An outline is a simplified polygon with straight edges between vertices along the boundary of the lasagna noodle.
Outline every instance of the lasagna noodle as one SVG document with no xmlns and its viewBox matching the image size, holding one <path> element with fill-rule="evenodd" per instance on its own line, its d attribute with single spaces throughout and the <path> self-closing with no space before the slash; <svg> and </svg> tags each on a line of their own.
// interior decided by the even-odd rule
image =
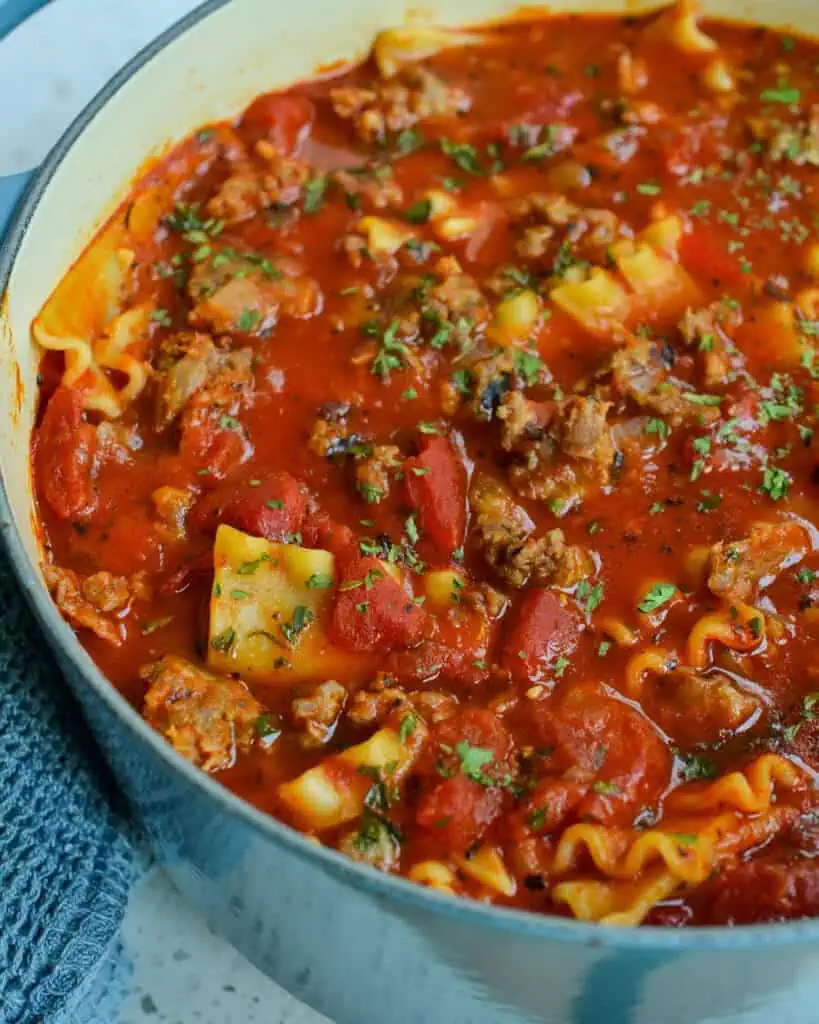
<svg viewBox="0 0 819 1024">
<path fill-rule="evenodd" d="M 781 755 L 765 754 L 753 761 L 741 771 L 734 771 L 710 783 L 693 783 L 677 790 L 669 796 L 667 803 L 669 810 L 679 812 L 700 812 L 726 806 L 750 814 L 758 813 L 768 810 L 774 797 L 776 786 L 789 790 L 805 789 L 806 782 L 805 773 L 793 763 Z"/>
</svg>

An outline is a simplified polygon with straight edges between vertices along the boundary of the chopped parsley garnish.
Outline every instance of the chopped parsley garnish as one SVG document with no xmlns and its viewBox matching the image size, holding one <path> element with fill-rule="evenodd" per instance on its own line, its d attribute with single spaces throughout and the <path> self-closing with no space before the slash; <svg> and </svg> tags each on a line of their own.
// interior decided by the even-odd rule
<svg viewBox="0 0 819 1024">
<path fill-rule="evenodd" d="M 211 641 L 211 648 L 222 653 L 227 653 L 231 650 L 236 638 L 236 632 L 231 626 L 224 630 L 213 637 Z"/>
<path fill-rule="evenodd" d="M 365 502 L 369 504 L 377 504 L 384 498 L 384 491 L 378 486 L 362 481 L 358 481 L 356 487 Z"/>
<path fill-rule="evenodd" d="M 236 323 L 236 328 L 243 333 L 247 333 L 251 331 L 261 319 L 261 315 L 259 311 L 254 309 L 246 308 L 239 314 Z"/>
<path fill-rule="evenodd" d="M 272 558 L 268 553 L 264 552 L 256 559 L 242 563 L 238 567 L 236 572 L 240 575 L 251 575 L 255 573 L 263 562 L 273 562 Z"/>
<path fill-rule="evenodd" d="M 450 158 L 460 170 L 473 175 L 481 175 L 483 172 L 478 160 L 477 152 L 474 146 L 466 143 L 457 143 L 441 137 L 439 144 L 442 152 Z"/>
<path fill-rule="evenodd" d="M 603 780 L 598 780 L 593 783 L 592 789 L 594 793 L 602 795 L 616 795 L 621 792 L 619 787 L 614 783 Z"/>
<path fill-rule="evenodd" d="M 665 421 L 656 417 L 652 417 L 647 421 L 645 428 L 646 433 L 651 434 L 657 434 L 664 442 L 670 435 L 671 429 Z"/>
<path fill-rule="evenodd" d="M 172 320 L 167 310 L 163 308 L 158 308 L 151 312 L 150 317 L 151 320 L 158 323 L 162 326 L 166 327 L 170 327 L 172 323 Z"/>
<path fill-rule="evenodd" d="M 413 513 L 405 519 L 405 531 L 408 539 L 412 545 L 416 544 L 420 535 Z"/>
<path fill-rule="evenodd" d="M 462 741 L 455 745 L 455 753 L 459 759 L 461 772 L 471 780 L 486 786 L 496 785 L 496 780 L 488 776 L 483 772 L 483 768 L 493 762 L 494 757 L 491 751 L 483 748 L 471 746 L 467 741 Z"/>
<path fill-rule="evenodd" d="M 771 499 L 775 501 L 787 497 L 791 479 L 788 473 L 779 467 L 769 467 L 764 470 L 762 483 L 760 489 L 761 492 L 769 495 Z"/>
<path fill-rule="evenodd" d="M 690 392 L 683 392 L 684 399 L 696 405 L 709 406 L 719 406 L 723 400 L 721 396 L 710 394 L 701 394 Z"/>
<path fill-rule="evenodd" d="M 268 747 L 274 743 L 279 737 L 282 731 L 281 726 L 275 717 L 268 712 L 263 712 L 256 720 L 254 724 L 254 730 L 262 745 Z"/>
<path fill-rule="evenodd" d="M 545 137 L 539 137 L 537 142 L 526 150 L 523 154 L 522 159 L 527 162 L 536 162 L 553 156 L 558 150 L 558 127 L 550 124 L 545 126 Z"/>
<path fill-rule="evenodd" d="M 537 355 L 526 350 L 516 349 L 514 352 L 514 364 L 516 372 L 522 377 L 527 386 L 532 386 L 538 382 L 541 373 L 545 368 L 543 363 Z"/>
<path fill-rule="evenodd" d="M 405 215 L 408 221 L 417 224 L 424 224 L 428 222 L 431 213 L 432 205 L 430 199 L 422 199 L 407 210 Z"/>
<path fill-rule="evenodd" d="M 304 212 L 307 214 L 315 214 L 323 205 L 328 185 L 328 178 L 326 174 L 319 174 L 305 182 L 304 188 Z"/>
<path fill-rule="evenodd" d="M 290 623 L 283 623 L 280 629 L 290 645 L 294 646 L 302 632 L 307 628 L 314 618 L 313 613 L 305 606 L 299 605 L 294 609 Z"/>
<path fill-rule="evenodd" d="M 589 614 L 599 606 L 603 599 L 604 593 L 604 587 L 601 583 L 593 586 L 585 579 L 579 582 L 576 589 L 576 597 L 581 608 Z"/>
<path fill-rule="evenodd" d="M 401 743 L 405 745 L 407 741 L 414 733 L 418 725 L 418 717 L 412 712 L 406 712 L 400 719 L 398 736 Z"/>
<path fill-rule="evenodd" d="M 763 90 L 759 97 L 761 101 L 767 103 L 775 103 L 789 105 L 797 104 L 800 100 L 801 94 L 798 88 L 788 86 L 780 83 L 780 87 Z"/>
<path fill-rule="evenodd" d="M 529 817 L 528 824 L 533 830 L 538 831 L 544 826 L 548 812 L 548 807 L 537 808 Z"/>
<path fill-rule="evenodd" d="M 471 395 L 472 389 L 472 376 L 469 370 L 463 369 L 459 369 L 454 371 L 451 377 L 452 384 L 460 395 L 467 397 Z"/>
<path fill-rule="evenodd" d="M 168 625 L 173 621 L 173 616 L 169 616 L 159 619 L 153 620 L 144 624 L 141 629 L 141 633 L 143 636 L 147 636 Z"/>
<path fill-rule="evenodd" d="M 660 582 L 653 585 L 638 606 L 639 611 L 649 614 L 657 610 L 669 602 L 677 592 L 677 587 L 673 584 L 664 582 Z"/>
<path fill-rule="evenodd" d="M 382 335 L 380 341 L 380 348 L 371 365 L 371 372 L 384 381 L 388 380 L 392 371 L 403 369 L 406 364 L 406 359 L 409 353 L 407 346 L 401 341 L 397 339 L 397 335 L 399 327 L 399 321 L 395 320 L 389 325 Z"/>
<path fill-rule="evenodd" d="M 316 573 L 307 578 L 305 585 L 310 589 L 326 589 L 332 586 L 334 581 L 332 576 L 330 574 Z"/>
<path fill-rule="evenodd" d="M 718 774 L 718 766 L 712 759 L 702 754 L 696 753 L 684 754 L 675 750 L 679 762 L 680 774 L 685 781 L 706 780 L 715 778 Z"/>
<path fill-rule="evenodd" d="M 553 670 L 555 677 L 561 678 L 571 663 L 567 658 L 560 656 L 555 662 Z"/>
<path fill-rule="evenodd" d="M 406 155 L 422 147 L 425 143 L 424 135 L 416 128 L 409 128 L 403 130 L 396 136 L 394 149 L 397 156 L 401 156 Z"/>
</svg>

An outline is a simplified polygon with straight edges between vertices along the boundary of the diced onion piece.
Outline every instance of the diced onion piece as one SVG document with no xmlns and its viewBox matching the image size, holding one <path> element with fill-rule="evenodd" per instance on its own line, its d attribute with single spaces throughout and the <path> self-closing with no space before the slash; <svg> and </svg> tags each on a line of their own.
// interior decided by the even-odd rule
<svg viewBox="0 0 819 1024">
<path fill-rule="evenodd" d="M 222 672 L 238 672 L 248 679 L 287 685 L 301 680 L 341 675 L 368 663 L 362 657 L 331 644 L 327 632 L 333 588 L 327 585 L 334 579 L 335 563 L 332 553 L 293 544 L 272 543 L 222 524 L 217 531 L 214 549 L 214 583 L 211 595 L 208 664 Z"/>
<path fill-rule="evenodd" d="M 541 310 L 540 301 L 536 293 L 527 288 L 501 300 L 497 307 L 492 332 L 496 339 L 504 344 L 529 340 L 536 330 Z"/>
<path fill-rule="evenodd" d="M 464 584 L 463 576 L 454 570 L 447 569 L 427 572 L 424 577 L 424 585 L 427 602 L 427 607 L 434 611 L 445 611 L 456 603 L 462 591 Z"/>
<path fill-rule="evenodd" d="M 489 889 L 507 897 L 513 897 L 516 891 L 516 883 L 508 871 L 499 852 L 492 846 L 484 845 L 469 857 L 454 857 L 455 861 L 461 871 Z"/>
<path fill-rule="evenodd" d="M 379 769 L 391 783 L 399 781 L 411 764 L 413 754 L 403 744 L 394 729 L 384 727 L 366 741 L 322 762 L 291 781 L 280 784 L 277 790 L 280 799 L 292 813 L 309 827 L 317 831 L 338 826 L 354 819 L 364 811 L 366 797 L 374 781 L 360 768 Z"/>
<path fill-rule="evenodd" d="M 361 218 L 356 226 L 358 231 L 365 237 L 368 248 L 373 255 L 385 257 L 391 256 L 410 240 L 414 237 L 414 233 L 403 225 L 382 217 L 369 215 Z"/>
<path fill-rule="evenodd" d="M 413 27 L 388 29 L 378 33 L 373 48 L 373 55 L 380 74 L 384 78 L 394 77 L 406 64 L 418 62 L 443 50 L 451 48 L 478 45 L 487 40 L 484 34 L 444 29 L 439 27 L 418 25 Z"/>
<path fill-rule="evenodd" d="M 585 281 L 562 284 L 552 290 L 550 297 L 555 304 L 589 332 L 598 336 L 611 337 L 628 318 L 631 310 L 631 298 L 609 272 L 595 268 Z"/>
<path fill-rule="evenodd" d="M 414 882 L 432 889 L 454 895 L 456 891 L 457 880 L 453 871 L 440 861 L 428 860 L 414 865 L 408 873 L 408 878 Z"/>
</svg>

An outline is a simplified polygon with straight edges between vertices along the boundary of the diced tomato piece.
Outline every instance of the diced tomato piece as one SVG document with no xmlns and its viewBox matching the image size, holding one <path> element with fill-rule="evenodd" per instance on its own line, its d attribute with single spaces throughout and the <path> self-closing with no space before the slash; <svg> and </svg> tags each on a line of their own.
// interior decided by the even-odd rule
<svg viewBox="0 0 819 1024">
<path fill-rule="evenodd" d="M 528 722 L 535 725 L 538 743 L 553 750 L 546 763 L 550 771 L 580 771 L 593 777 L 595 782 L 576 810 L 577 819 L 590 819 L 614 825 L 629 825 L 642 807 L 655 803 L 668 784 L 671 773 L 671 755 L 661 736 L 639 712 L 624 701 L 610 696 L 597 686 L 581 685 L 565 690 L 559 698 L 530 703 L 526 710 Z"/>
<path fill-rule="evenodd" d="M 437 437 L 425 437 L 422 450 L 418 456 L 406 460 L 404 467 L 406 492 L 409 503 L 418 510 L 421 529 L 435 545 L 448 553 L 459 547 L 463 541 L 466 523 L 466 501 L 467 479 L 465 466 L 454 446 L 447 438 Z"/>
<path fill-rule="evenodd" d="M 35 460 L 36 472 L 41 491 L 53 512 L 63 521 L 88 517 L 96 510 L 98 502 L 94 481 L 96 469 L 95 460 L 97 446 L 95 429 L 84 421 L 82 396 L 79 391 L 59 386 L 50 399 L 35 438 Z"/>
<path fill-rule="evenodd" d="M 451 779 L 442 780 L 419 800 L 415 821 L 422 827 L 429 830 L 443 847 L 451 851 L 461 853 L 482 836 L 486 830 L 500 815 L 503 803 L 503 793 L 496 788 L 484 787 L 459 773 Z"/>
<path fill-rule="evenodd" d="M 515 677 L 533 680 L 540 678 L 559 657 L 568 657 L 577 645 L 580 627 L 580 622 L 576 615 L 564 606 L 557 595 L 551 591 L 543 589 L 532 589 L 525 594 L 518 608 L 505 642 L 502 658 L 503 664 Z"/>
<path fill-rule="evenodd" d="M 749 282 L 749 276 L 743 273 L 738 260 L 727 251 L 728 240 L 715 230 L 705 227 L 695 227 L 692 231 L 683 235 L 680 244 L 680 260 L 684 267 L 698 278 L 706 279 L 715 287 L 722 287 Z"/>
<path fill-rule="evenodd" d="M 504 829 L 514 841 L 521 842 L 532 833 L 543 835 L 553 832 L 562 827 L 586 795 L 593 781 L 592 776 L 577 772 L 578 777 L 564 778 L 549 778 L 542 781 L 504 821 Z"/>
<path fill-rule="evenodd" d="M 195 467 L 197 483 L 208 488 L 217 486 L 236 467 L 242 464 L 248 458 L 252 451 L 250 444 L 236 431 L 219 427 L 217 423 L 209 419 L 184 428 L 180 444 L 179 453 L 185 463 Z"/>
<path fill-rule="evenodd" d="M 407 647 L 419 642 L 423 632 L 426 614 L 384 568 L 377 558 L 361 556 L 354 546 L 338 556 L 339 586 L 336 596 L 331 623 L 331 631 L 335 641 L 351 650 L 358 651 L 388 651 L 401 647 Z"/>
<path fill-rule="evenodd" d="M 477 781 L 463 770 L 470 767 L 470 761 L 481 764 L 480 773 L 487 783 L 492 779 L 501 780 L 510 767 L 512 751 L 511 738 L 503 725 L 493 713 L 486 709 L 469 709 L 434 726 L 429 743 L 425 779 L 427 787 L 419 799 L 416 810 L 416 822 L 434 835 L 436 841 L 449 850 L 461 853 L 481 837 L 498 817 L 509 798 L 500 786 Z M 450 777 L 442 777 L 436 769 L 445 771 Z"/>
<path fill-rule="evenodd" d="M 349 527 L 333 522 L 325 512 L 313 512 L 307 514 L 301 529 L 304 545 L 309 548 L 317 548 L 327 550 L 337 556 L 347 552 L 355 543 L 355 535 Z"/>
<path fill-rule="evenodd" d="M 418 681 L 442 676 L 452 685 L 472 686 L 488 677 L 487 651 L 490 639 L 490 625 L 483 606 L 461 603 L 452 607 L 446 615 L 429 620 L 428 636 L 420 646 L 412 649 L 394 652 L 386 663 L 386 671 L 399 682 L 414 688 Z"/>
<path fill-rule="evenodd" d="M 241 119 L 241 129 L 257 137 L 267 138 L 283 155 L 294 156 L 300 152 L 311 130 L 315 115 L 315 110 L 311 101 L 304 97 L 294 95 L 264 94 L 252 102 Z"/>
<path fill-rule="evenodd" d="M 819 877 L 815 857 L 798 855 L 786 847 L 722 871 L 696 889 L 696 896 L 692 901 L 696 924 L 725 925 L 752 924 L 819 916 Z"/>
<path fill-rule="evenodd" d="M 190 523 L 207 532 L 213 532 L 220 523 L 225 523 L 254 536 L 262 537 L 270 541 L 281 541 L 300 532 L 306 510 L 307 496 L 297 480 L 288 473 L 282 471 L 273 473 L 252 485 L 249 478 L 239 485 L 230 482 L 213 491 L 199 502 L 191 514 Z"/>
</svg>

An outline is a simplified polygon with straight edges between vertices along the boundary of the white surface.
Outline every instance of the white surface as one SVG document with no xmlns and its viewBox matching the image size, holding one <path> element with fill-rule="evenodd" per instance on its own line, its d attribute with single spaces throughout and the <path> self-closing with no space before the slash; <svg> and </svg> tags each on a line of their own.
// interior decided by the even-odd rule
<svg viewBox="0 0 819 1024">
<path fill-rule="evenodd" d="M 121 1011 L 119 1024 L 240 1024 L 330 1024 L 326 1018 L 309 1009 L 275 985 L 231 947 L 210 932 L 202 918 L 183 900 L 162 873 L 155 871 L 139 884 L 131 900 L 122 930 L 124 944 L 133 966 L 133 988 Z"/>
<path fill-rule="evenodd" d="M 33 168 L 39 163 L 76 115 L 122 65 L 165 29 L 199 4 L 199 0 L 55 0 L 23 23 L 3 41 L 0 62 L 0 95 L 15 99 L 0 106 L 0 177 Z"/>
<path fill-rule="evenodd" d="M 198 0 L 54 0 L 0 42 L 0 95 L 15 99 L 0 105 L 0 177 L 32 168 L 39 163 L 70 122 L 119 67 L 167 27 L 198 4 Z M 154 872 L 134 889 L 122 930 L 126 956 L 132 967 L 132 989 L 122 1008 L 119 1024 L 284 1024 L 327 1024 L 327 1019 L 310 1010 L 264 976 L 227 943 L 210 932 L 202 918 L 182 898 L 161 873 Z"/>
</svg>

